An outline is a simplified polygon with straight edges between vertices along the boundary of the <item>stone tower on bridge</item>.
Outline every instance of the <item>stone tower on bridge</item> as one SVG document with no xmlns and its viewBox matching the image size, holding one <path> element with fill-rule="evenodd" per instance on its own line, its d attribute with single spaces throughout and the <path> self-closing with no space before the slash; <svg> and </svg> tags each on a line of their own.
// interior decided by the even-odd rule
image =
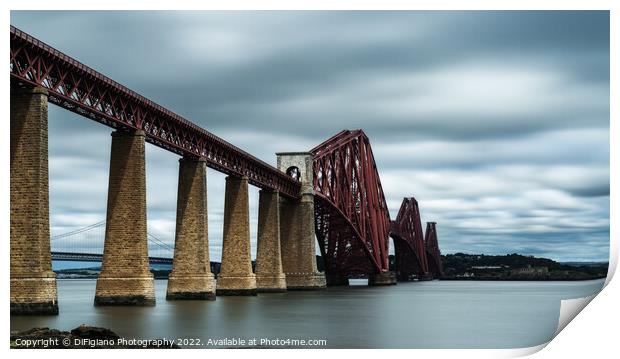
<svg viewBox="0 0 620 359">
<path fill-rule="evenodd" d="M 277 154 L 277 168 L 282 171 L 300 180 L 301 184 L 301 199 L 296 201 L 284 198 L 281 199 L 280 208 L 280 233 L 283 267 L 286 277 L 287 289 L 318 289 L 326 287 L 325 273 L 318 272 L 316 262 L 316 247 L 313 180 L 312 176 L 313 156 L 308 152 L 284 152 Z"/>
</svg>

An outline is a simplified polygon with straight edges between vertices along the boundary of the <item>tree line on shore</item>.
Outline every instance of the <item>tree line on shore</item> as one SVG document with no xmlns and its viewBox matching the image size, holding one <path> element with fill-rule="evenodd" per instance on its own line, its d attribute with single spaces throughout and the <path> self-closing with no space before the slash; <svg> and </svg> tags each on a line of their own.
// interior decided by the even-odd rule
<svg viewBox="0 0 620 359">
<path fill-rule="evenodd" d="M 442 279 L 495 280 L 582 280 L 604 278 L 607 274 L 608 262 L 581 262 L 561 263 L 545 258 L 517 254 L 497 255 L 455 253 L 441 256 L 445 274 Z M 99 271 L 99 266 L 85 266 L 85 268 L 55 270 L 60 278 L 96 278 Z M 151 270 L 156 278 L 163 279 L 167 278 L 172 268 L 160 267 L 153 267 Z M 211 262 L 211 270 L 216 276 L 220 271 L 221 264 L 217 262 Z M 316 255 L 318 271 L 324 271 L 324 262 L 322 256 Z M 394 255 L 389 255 L 390 271 L 397 271 Z M 255 260 L 251 265 L 255 268 Z"/>
</svg>

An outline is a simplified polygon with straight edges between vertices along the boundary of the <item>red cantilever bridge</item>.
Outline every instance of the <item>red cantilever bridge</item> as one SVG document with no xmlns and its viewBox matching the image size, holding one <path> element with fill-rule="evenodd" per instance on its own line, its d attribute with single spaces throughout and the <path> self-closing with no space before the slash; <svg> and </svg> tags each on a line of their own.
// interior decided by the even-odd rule
<svg viewBox="0 0 620 359">
<path fill-rule="evenodd" d="M 16 256 L 35 253 L 30 259 L 44 274 L 49 272 L 49 220 L 45 209 L 49 206 L 47 190 L 47 101 L 58 106 L 115 129 L 118 135 L 113 136 L 112 152 L 128 149 L 121 157 L 138 155 L 131 181 L 113 182 L 113 178 L 124 175 L 111 165 L 105 252 L 103 256 L 104 270 L 112 270 L 113 265 L 106 265 L 106 252 L 110 264 L 117 255 L 126 259 L 123 263 L 149 263 L 143 257 L 146 239 L 134 242 L 131 248 L 117 251 L 107 242 L 109 237 L 125 235 L 122 230 L 140 211 L 133 208 L 118 220 L 114 211 L 124 208 L 118 203 L 109 201 L 122 201 L 124 195 L 137 193 L 145 198 L 139 179 L 143 174 L 141 147 L 134 152 L 135 141 L 117 139 L 133 133 L 145 141 L 182 156 L 184 160 L 200 162 L 231 177 L 231 196 L 227 185 L 226 199 L 244 207 L 244 182 L 254 185 L 284 201 L 304 203 L 304 188 L 309 187 L 314 207 L 310 228 L 306 224 L 297 229 L 283 218 L 280 225 L 291 227 L 280 231 L 282 238 L 282 261 L 288 280 L 299 274 L 284 257 L 290 254 L 299 260 L 298 248 L 313 248 L 294 245 L 286 238 L 306 233 L 316 234 L 323 259 L 328 284 L 337 284 L 347 277 L 389 274 L 389 237 L 393 238 L 395 246 L 396 273 L 400 279 L 440 277 L 443 272 L 434 223 L 429 223 L 424 239 L 417 200 L 405 197 L 396 220 L 391 220 L 369 140 L 362 130 L 342 131 L 311 150 L 309 168 L 301 169 L 305 174 L 291 176 L 287 168 L 275 168 L 182 117 L 142 96 L 11 25 L 10 36 L 11 120 L 11 183 L 16 183 L 11 188 L 11 259 L 12 287 L 15 273 L 24 276 L 33 275 Z M 250 245 L 236 239 L 230 239 L 231 253 L 245 255 Z M 177 213 L 177 233 L 175 254 L 187 239 L 178 233 L 188 224 Z M 225 229 L 223 271 L 225 267 L 227 236 L 235 238 L 246 233 Z M 140 233 L 139 238 L 146 238 L 146 229 L 141 229 L 146 220 L 145 216 L 136 219 L 134 226 Z M 262 216 L 259 207 L 259 226 L 270 226 L 274 223 L 268 215 Z M 20 180 L 39 189 L 35 192 L 24 193 Z M 246 221 L 244 217 L 231 210 L 230 219 Z M 294 216 L 303 216 L 305 210 L 288 210 Z M 28 171 L 27 165 L 37 162 L 37 171 Z M 181 178 L 189 172 L 180 172 L 179 193 L 181 198 Z M 204 210 L 200 204 L 193 204 L 200 215 Z M 33 100 L 37 94 L 44 94 L 45 100 Z M 42 218 L 42 222 L 32 225 L 32 218 Z M 259 256 L 261 249 L 261 227 L 259 227 Z M 294 249 L 285 252 L 284 245 Z M 272 233 L 263 228 L 262 233 Z"/>
<path fill-rule="evenodd" d="M 418 202 L 413 198 L 404 198 L 396 220 L 391 220 L 369 139 L 362 130 L 344 130 L 311 150 L 313 157 L 313 185 L 315 192 L 315 205 L 316 233 L 324 261 L 328 281 L 337 284 L 349 277 L 389 271 L 389 236 L 393 238 L 395 246 L 395 267 L 398 279 L 407 280 L 412 278 L 425 279 L 443 276 L 443 271 L 434 223 L 428 223 L 426 242 L 423 238 Z M 429 267 L 429 260 L 434 264 Z"/>
</svg>

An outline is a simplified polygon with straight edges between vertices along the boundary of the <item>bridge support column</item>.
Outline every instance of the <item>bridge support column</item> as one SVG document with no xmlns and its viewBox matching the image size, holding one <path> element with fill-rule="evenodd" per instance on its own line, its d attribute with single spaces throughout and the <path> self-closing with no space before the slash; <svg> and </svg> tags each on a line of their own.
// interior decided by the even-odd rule
<svg viewBox="0 0 620 359">
<path fill-rule="evenodd" d="M 286 291 L 286 278 L 282 266 L 280 242 L 280 218 L 279 193 L 275 191 L 261 190 L 259 194 L 258 236 L 257 254 L 256 263 L 256 272 L 257 290 L 260 292 L 279 292 Z"/>
<path fill-rule="evenodd" d="M 337 274 L 327 274 L 326 273 L 325 278 L 329 287 L 341 286 L 345 286 L 349 285 L 349 277 Z"/>
<path fill-rule="evenodd" d="M 376 286 L 397 285 L 397 280 L 395 272 L 387 271 L 389 272 L 375 273 L 370 275 L 368 281 L 368 286 Z"/>
<path fill-rule="evenodd" d="M 49 220 L 48 151 L 48 133 L 47 120 L 48 112 L 47 91 L 42 88 L 11 88 L 10 101 L 10 308 L 11 314 L 58 314 L 56 278 L 52 271 L 50 245 Z"/>
<path fill-rule="evenodd" d="M 328 286 L 347 286 L 349 285 L 349 281 L 348 277 L 336 274 L 334 275 L 326 275 L 326 281 Z"/>
<path fill-rule="evenodd" d="M 188 299 L 215 300 L 215 280 L 210 267 L 208 235 L 206 161 L 202 159 L 198 160 L 183 158 L 179 162 L 179 171 L 177 205 L 176 232 L 173 266 L 168 282 L 166 300 Z"/>
<path fill-rule="evenodd" d="M 277 153 L 278 169 L 298 178 L 301 182 L 301 200 L 281 199 L 280 206 L 280 228 L 282 259 L 284 272 L 286 276 L 287 290 L 306 290 L 321 289 L 326 287 L 326 281 L 324 273 L 318 272 L 316 262 L 316 244 L 314 218 L 314 202 L 312 160 L 312 154 L 307 152 L 298 152 L 294 153 Z"/>
<path fill-rule="evenodd" d="M 256 295 L 256 278 L 252 270 L 251 258 L 248 195 L 248 178 L 228 176 L 226 180 L 224 216 L 223 247 L 220 273 L 217 278 L 216 295 Z"/>
<path fill-rule="evenodd" d="M 155 305 L 154 286 L 153 276 L 149 269 L 146 211 L 145 140 L 143 131 L 125 132 L 119 130 L 112 133 L 105 241 L 102 268 L 97 281 L 94 305 Z"/>
</svg>

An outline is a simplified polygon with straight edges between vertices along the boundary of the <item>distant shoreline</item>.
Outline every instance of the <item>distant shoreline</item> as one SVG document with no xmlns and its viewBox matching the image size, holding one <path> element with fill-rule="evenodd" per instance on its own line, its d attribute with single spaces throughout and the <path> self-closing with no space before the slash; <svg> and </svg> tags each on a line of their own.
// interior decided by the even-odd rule
<svg viewBox="0 0 620 359">
<path fill-rule="evenodd" d="M 497 255 L 455 253 L 441 256 L 444 275 L 439 279 L 455 281 L 578 281 L 602 279 L 608 277 L 608 262 L 580 262 L 557 262 L 547 258 L 542 258 L 517 254 Z M 54 271 L 58 280 L 96 279 L 100 270 L 100 266 L 94 266 L 84 268 L 58 269 Z M 167 279 L 171 269 L 171 265 L 152 267 L 151 271 L 155 279 Z M 389 255 L 389 269 L 396 273 L 398 277 L 403 277 L 403 273 L 398 271 L 395 255 Z M 211 270 L 216 276 L 219 271 L 220 262 L 211 262 Z M 319 271 L 324 271 L 324 265 L 322 257 L 317 255 L 317 267 Z M 415 273 L 410 273 L 410 280 L 419 276 Z"/>
<path fill-rule="evenodd" d="M 606 278 L 608 274 L 608 262 L 557 262 L 550 259 L 516 254 L 496 255 L 456 253 L 442 256 L 444 271 L 443 280 L 485 280 L 508 281 L 520 280 L 525 281 L 580 281 Z"/>
</svg>

